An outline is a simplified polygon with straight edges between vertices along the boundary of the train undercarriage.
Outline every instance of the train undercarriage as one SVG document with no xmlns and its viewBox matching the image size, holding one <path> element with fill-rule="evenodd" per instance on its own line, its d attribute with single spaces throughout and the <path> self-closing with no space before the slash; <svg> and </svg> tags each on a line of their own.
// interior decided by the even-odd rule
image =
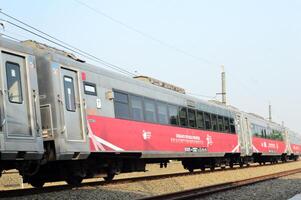
<svg viewBox="0 0 301 200">
<path fill-rule="evenodd" d="M 146 164 L 157 163 L 162 167 L 167 167 L 170 161 L 169 159 L 143 159 L 139 158 L 139 154 L 135 155 L 131 155 L 113 156 L 109 154 L 105 156 L 100 156 L 96 154 L 91 154 L 91 156 L 86 160 L 56 161 L 49 162 L 38 167 L 36 171 L 28 171 L 25 173 L 24 169 L 19 169 L 20 173 L 23 177 L 23 182 L 28 183 L 35 187 L 42 187 L 47 182 L 64 181 L 72 186 L 76 186 L 80 185 L 83 179 L 94 178 L 102 178 L 106 181 L 110 181 L 113 180 L 114 176 L 120 173 L 137 172 L 141 172 L 146 171 Z M 248 166 L 252 163 L 259 163 L 260 165 L 268 163 L 273 164 L 280 162 L 286 162 L 290 160 L 294 161 L 298 159 L 299 155 L 283 155 L 263 156 L 259 154 L 255 154 L 252 156 L 241 157 L 239 153 L 234 154 L 227 154 L 223 157 L 212 157 L 192 158 L 174 159 L 182 162 L 183 167 L 192 173 L 195 170 L 201 170 L 203 171 L 207 169 L 214 170 L 218 167 L 224 168 L 228 167 L 232 168 L 236 165 L 241 167 Z"/>
</svg>

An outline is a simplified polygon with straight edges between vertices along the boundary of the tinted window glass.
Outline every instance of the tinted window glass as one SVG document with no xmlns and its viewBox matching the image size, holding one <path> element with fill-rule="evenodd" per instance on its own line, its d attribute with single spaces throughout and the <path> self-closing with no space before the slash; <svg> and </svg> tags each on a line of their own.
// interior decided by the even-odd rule
<svg viewBox="0 0 301 200">
<path fill-rule="evenodd" d="M 235 133 L 235 127 L 234 120 L 232 117 L 230 120 L 230 131 L 231 133 Z"/>
<path fill-rule="evenodd" d="M 7 79 L 8 97 L 10 102 L 15 103 L 22 103 L 23 101 L 22 95 L 21 78 L 20 68 L 19 64 L 16 63 L 6 62 L 6 71 Z"/>
<path fill-rule="evenodd" d="M 167 104 L 162 102 L 157 102 L 157 109 L 158 113 L 157 114 L 158 118 L 158 122 L 164 124 L 168 124 L 168 119 Z"/>
<path fill-rule="evenodd" d="M 116 92 L 115 91 L 114 96 L 115 101 L 126 103 L 128 103 L 128 95 L 124 93 Z"/>
<path fill-rule="evenodd" d="M 114 96 L 115 110 L 115 114 L 117 118 L 121 118 L 128 119 L 130 118 L 129 109 L 128 99 L 128 95 L 123 93 L 115 92 L 114 91 Z"/>
<path fill-rule="evenodd" d="M 130 98 L 131 104 L 131 109 L 132 119 L 135 120 L 143 121 L 143 110 L 142 101 L 142 97 L 136 96 L 132 96 L 131 94 Z"/>
<path fill-rule="evenodd" d="M 188 110 L 188 114 L 189 126 L 192 127 L 196 127 L 196 121 L 195 110 L 189 109 Z"/>
<path fill-rule="evenodd" d="M 74 87 L 73 78 L 68 76 L 64 76 L 64 91 L 65 99 L 66 109 L 69 111 L 75 112 L 76 110 L 75 95 L 74 91 Z"/>
<path fill-rule="evenodd" d="M 199 111 L 197 111 L 197 118 L 196 116 L 197 124 L 197 128 L 204 129 L 204 119 L 203 112 Z"/>
<path fill-rule="evenodd" d="M 145 121 L 150 122 L 157 122 L 156 117 L 155 101 L 150 99 L 145 98 L 144 100 L 144 104 L 145 112 L 144 111 L 145 117 Z"/>
<path fill-rule="evenodd" d="M 218 116 L 218 129 L 219 131 L 224 132 L 224 128 L 223 117 L 222 116 Z"/>
<path fill-rule="evenodd" d="M 169 119 L 169 123 L 173 125 L 177 125 L 179 124 L 178 121 L 178 107 L 173 105 L 168 105 Z"/>
<path fill-rule="evenodd" d="M 181 108 L 180 108 L 179 112 L 180 126 L 187 126 L 187 109 L 183 107 Z"/>
<path fill-rule="evenodd" d="M 96 85 L 97 84 L 86 82 L 84 82 L 84 92 L 85 94 L 97 96 Z"/>
<path fill-rule="evenodd" d="M 210 114 L 208 113 L 204 113 L 205 121 L 205 129 L 207 130 L 211 130 L 211 123 Z"/>
<path fill-rule="evenodd" d="M 224 126 L 225 130 L 224 131 L 226 132 L 230 132 L 229 123 L 229 119 L 230 118 L 224 117 Z"/>
<path fill-rule="evenodd" d="M 217 131 L 218 130 L 217 121 L 217 116 L 214 114 L 211 115 L 212 126 L 212 130 Z"/>
</svg>

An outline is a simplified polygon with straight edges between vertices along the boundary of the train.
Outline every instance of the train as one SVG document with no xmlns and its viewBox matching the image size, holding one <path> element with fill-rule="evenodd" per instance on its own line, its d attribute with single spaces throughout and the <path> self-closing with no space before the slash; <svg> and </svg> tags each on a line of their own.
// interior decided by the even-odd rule
<svg viewBox="0 0 301 200">
<path fill-rule="evenodd" d="M 236 165 L 243 166 L 252 163 L 266 164 L 298 159 L 301 152 L 301 136 L 288 128 L 255 114 L 245 112 L 231 106 L 204 100 L 186 94 L 184 89 L 162 81 L 146 76 L 129 77 L 100 67 L 89 64 L 70 53 L 35 41 L 29 40 L 20 42 L 0 37 L 0 153 L 0 172 L 11 169 L 17 169 L 25 182 L 35 187 L 42 187 L 46 182 L 65 181 L 70 185 L 77 186 L 86 178 L 101 177 L 110 182 L 116 174 L 128 172 L 146 171 L 146 164 L 156 163 L 165 168 L 173 159 L 182 162 L 183 167 L 189 171 L 209 169 L 213 170 L 217 167 L 232 167 Z"/>
</svg>

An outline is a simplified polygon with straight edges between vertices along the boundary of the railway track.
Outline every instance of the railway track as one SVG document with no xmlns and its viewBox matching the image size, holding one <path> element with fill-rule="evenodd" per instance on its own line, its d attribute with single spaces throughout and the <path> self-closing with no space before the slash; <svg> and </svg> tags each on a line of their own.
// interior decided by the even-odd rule
<svg viewBox="0 0 301 200">
<path fill-rule="evenodd" d="M 189 200 L 203 197 L 214 193 L 221 192 L 228 190 L 236 189 L 237 188 L 250 185 L 269 180 L 275 179 L 286 176 L 298 173 L 301 173 L 301 169 L 295 169 L 293 170 L 261 176 L 247 179 L 233 182 L 229 182 L 198 188 L 181 191 L 178 192 L 165 194 L 156 196 L 142 198 L 139 200 L 185 200 L 189 199 Z"/>
<path fill-rule="evenodd" d="M 125 178 L 118 179 L 111 181 L 108 182 L 100 180 L 82 183 L 78 188 L 88 186 L 97 186 L 106 185 L 119 184 L 135 182 L 144 181 L 156 180 L 161 179 L 178 177 L 185 176 L 192 176 L 200 174 L 212 173 L 220 171 L 228 171 L 241 170 L 247 168 L 265 167 L 263 166 L 265 165 L 249 165 L 251 166 L 241 167 L 228 168 L 222 169 L 224 168 L 218 168 L 213 171 L 209 170 L 203 171 L 197 171 L 192 173 L 188 172 L 184 172 L 169 174 L 165 174 L 139 177 Z M 16 189 L 6 190 L 0 191 L 0 198 L 9 197 L 14 197 L 25 196 L 29 195 L 46 193 L 55 192 L 71 189 L 73 188 L 73 187 L 66 184 L 57 184 L 59 185 L 50 186 L 46 186 L 42 188 L 32 188 Z M 278 163 L 278 165 L 281 164 L 285 164 L 283 163 Z M 150 197 L 150 199 L 152 198 L 154 197 Z"/>
</svg>

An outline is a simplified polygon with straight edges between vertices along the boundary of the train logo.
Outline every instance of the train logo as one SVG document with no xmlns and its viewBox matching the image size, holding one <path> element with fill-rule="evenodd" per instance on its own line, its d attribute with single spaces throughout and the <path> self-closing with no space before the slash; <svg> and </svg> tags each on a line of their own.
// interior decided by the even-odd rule
<svg viewBox="0 0 301 200">
<path fill-rule="evenodd" d="M 146 140 L 150 140 L 152 135 L 153 134 L 149 131 L 147 131 L 143 130 L 142 133 L 143 139 Z"/>
</svg>

